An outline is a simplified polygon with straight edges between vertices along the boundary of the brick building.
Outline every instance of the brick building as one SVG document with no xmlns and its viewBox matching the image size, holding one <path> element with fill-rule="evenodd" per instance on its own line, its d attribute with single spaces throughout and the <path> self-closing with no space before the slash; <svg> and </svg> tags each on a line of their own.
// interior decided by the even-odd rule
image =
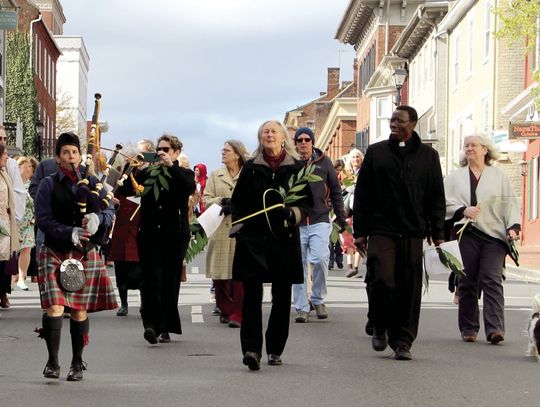
<svg viewBox="0 0 540 407">
<path fill-rule="evenodd" d="M 315 146 L 323 151 L 332 159 L 345 155 L 355 145 L 356 121 L 356 92 L 357 86 L 356 82 L 357 74 L 354 81 L 344 81 L 340 83 L 340 68 L 330 67 L 327 71 L 327 92 L 321 92 L 319 98 L 313 100 L 286 113 L 284 122 L 292 136 L 298 127 L 308 127 L 312 129 L 316 137 L 316 142 Z"/>
<path fill-rule="evenodd" d="M 36 2 L 28 0 L 17 0 L 19 11 L 18 27 L 19 31 L 28 33 L 31 43 L 32 59 L 37 97 L 37 104 L 39 124 L 43 124 L 40 143 L 40 152 L 42 157 L 54 155 L 54 146 L 56 138 L 56 65 L 61 52 L 51 33 L 53 29 L 58 30 L 58 23 L 64 24 L 65 20 L 58 1 L 48 1 Z M 37 3 L 47 8 L 41 13 Z M 53 12 L 53 6 L 60 9 Z M 46 26 L 48 21 L 52 27 Z M 50 9 L 47 7 L 50 2 Z"/>
</svg>

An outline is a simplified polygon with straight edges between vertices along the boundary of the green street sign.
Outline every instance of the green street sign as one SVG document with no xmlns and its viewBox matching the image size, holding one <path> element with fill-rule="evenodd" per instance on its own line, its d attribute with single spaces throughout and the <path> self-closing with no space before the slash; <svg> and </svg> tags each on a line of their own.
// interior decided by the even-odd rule
<svg viewBox="0 0 540 407">
<path fill-rule="evenodd" d="M 0 30 L 13 30 L 17 28 L 18 19 L 17 17 L 17 13 L 14 11 L 0 11 Z"/>
</svg>

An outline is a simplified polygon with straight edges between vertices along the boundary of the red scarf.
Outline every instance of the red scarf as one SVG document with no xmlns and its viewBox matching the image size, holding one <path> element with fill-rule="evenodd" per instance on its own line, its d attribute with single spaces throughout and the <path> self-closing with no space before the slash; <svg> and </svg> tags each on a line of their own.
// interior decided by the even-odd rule
<svg viewBox="0 0 540 407">
<path fill-rule="evenodd" d="M 67 169 L 61 166 L 60 165 L 60 169 L 62 173 L 66 176 L 74 183 L 76 183 L 78 179 L 76 174 L 75 171 Z"/>
<path fill-rule="evenodd" d="M 263 158 L 269 165 L 272 170 L 274 173 L 279 166 L 279 165 L 284 159 L 286 155 L 286 150 L 282 149 L 280 154 L 276 156 L 271 156 L 267 155 L 265 151 L 263 151 Z"/>
</svg>

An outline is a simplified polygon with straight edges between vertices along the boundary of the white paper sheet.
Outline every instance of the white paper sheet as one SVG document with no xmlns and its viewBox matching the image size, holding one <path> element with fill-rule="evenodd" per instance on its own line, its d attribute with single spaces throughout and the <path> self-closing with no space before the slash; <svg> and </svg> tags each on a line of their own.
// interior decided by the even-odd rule
<svg viewBox="0 0 540 407">
<path fill-rule="evenodd" d="M 204 230 L 208 238 L 213 235 L 222 222 L 225 216 L 220 214 L 221 206 L 217 204 L 213 204 L 203 212 L 197 219 L 197 220 Z"/>
<path fill-rule="evenodd" d="M 448 274 L 452 271 L 442 264 L 435 246 L 427 246 L 424 251 L 424 262 L 426 271 L 429 275 L 444 274 Z M 441 249 L 446 251 L 452 254 L 462 265 L 463 263 L 457 240 L 445 242 L 440 245 Z"/>
</svg>

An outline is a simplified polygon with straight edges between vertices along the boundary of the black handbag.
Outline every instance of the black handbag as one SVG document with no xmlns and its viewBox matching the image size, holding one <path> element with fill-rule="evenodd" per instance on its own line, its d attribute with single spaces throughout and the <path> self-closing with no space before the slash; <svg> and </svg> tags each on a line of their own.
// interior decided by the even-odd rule
<svg viewBox="0 0 540 407">
<path fill-rule="evenodd" d="M 59 273 L 59 283 L 62 289 L 68 292 L 75 292 L 80 290 L 85 287 L 86 281 L 86 277 L 82 263 L 76 259 L 70 258 L 63 261 L 60 266 Z"/>
</svg>

